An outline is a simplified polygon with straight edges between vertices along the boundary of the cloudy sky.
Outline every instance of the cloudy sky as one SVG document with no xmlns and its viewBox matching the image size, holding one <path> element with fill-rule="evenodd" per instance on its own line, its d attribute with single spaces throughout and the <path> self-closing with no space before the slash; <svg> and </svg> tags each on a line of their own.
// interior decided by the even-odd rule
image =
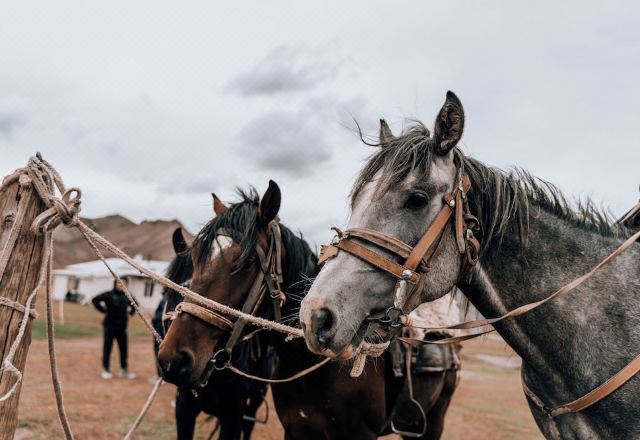
<svg viewBox="0 0 640 440">
<path fill-rule="evenodd" d="M 506 168 L 517 164 L 560 186 L 570 196 L 590 196 L 619 215 L 637 201 L 640 172 L 639 100 L 640 96 L 640 4 L 636 2 L 391 1 L 355 1 L 183 2 L 129 1 L 90 2 L 41 0 L 0 2 L 0 171 L 3 175 L 24 164 L 38 150 L 59 169 L 68 184 L 83 187 L 83 215 L 95 217 L 118 212 L 138 221 L 147 218 L 179 218 L 194 232 L 211 217 L 211 191 L 225 200 L 234 200 L 234 186 L 254 185 L 262 191 L 272 177 L 283 189 L 282 219 L 318 244 L 329 238 L 328 225 L 344 223 L 347 213 L 346 199 L 352 180 L 369 152 L 353 134 L 353 117 L 370 133 L 375 133 L 378 119 L 384 116 L 397 132 L 408 118 L 418 118 L 431 125 L 448 89 L 455 91 L 464 103 L 467 119 L 463 141 L 465 152 L 490 164 Z"/>
</svg>

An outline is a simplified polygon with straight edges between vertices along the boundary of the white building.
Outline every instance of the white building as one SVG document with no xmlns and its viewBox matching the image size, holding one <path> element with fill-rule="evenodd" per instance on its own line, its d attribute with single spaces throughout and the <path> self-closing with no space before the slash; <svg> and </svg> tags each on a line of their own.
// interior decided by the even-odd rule
<svg viewBox="0 0 640 440">
<path fill-rule="evenodd" d="M 85 296 L 85 300 L 89 301 L 97 295 L 113 288 L 114 280 L 111 274 L 101 260 L 68 265 L 63 269 L 53 270 L 53 298 L 63 300 L 67 292 L 78 293 Z M 154 310 L 161 299 L 163 287 L 155 283 L 145 275 L 130 266 L 123 260 L 119 258 L 106 258 L 107 262 L 118 276 L 128 281 L 128 288 L 142 308 Z M 170 262 L 151 260 L 144 260 L 137 256 L 136 260 L 144 266 L 157 273 L 164 274 Z"/>
</svg>

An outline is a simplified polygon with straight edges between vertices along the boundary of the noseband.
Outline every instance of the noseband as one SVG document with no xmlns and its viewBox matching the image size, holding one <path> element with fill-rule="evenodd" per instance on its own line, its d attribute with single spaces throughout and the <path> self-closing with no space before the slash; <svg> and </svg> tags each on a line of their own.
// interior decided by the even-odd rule
<svg viewBox="0 0 640 440">
<path fill-rule="evenodd" d="M 458 168 L 455 190 L 443 197 L 443 206 L 433 222 L 414 247 L 410 246 L 395 238 L 375 230 L 366 228 L 352 228 L 343 232 L 336 228 L 337 237 L 332 243 L 321 248 L 319 262 L 322 263 L 336 256 L 342 250 L 364 261 L 370 265 L 395 277 L 397 281 L 394 290 L 394 305 L 380 317 L 369 317 L 370 321 L 376 321 L 384 326 L 400 326 L 388 315 L 393 311 L 402 314 L 406 312 L 405 307 L 412 297 L 424 274 L 428 272 L 431 259 L 438 254 L 441 241 L 449 222 L 453 218 L 456 243 L 459 252 L 463 257 L 463 269 L 476 263 L 480 252 L 480 243 L 473 233 L 479 230 L 478 219 L 470 213 L 467 195 L 472 186 L 468 175 Z M 371 249 L 373 248 L 381 249 L 399 258 L 402 265 Z M 408 285 L 413 286 L 408 292 Z M 366 246 L 358 242 L 363 242 Z"/>
<path fill-rule="evenodd" d="M 274 220 L 269 225 L 270 236 L 269 241 L 269 247 L 267 253 L 257 244 L 255 249 L 260 263 L 260 270 L 254 280 L 241 310 L 243 313 L 255 315 L 264 301 L 267 294 L 271 300 L 273 308 L 273 319 L 279 323 L 282 319 L 281 308 L 287 298 L 280 287 L 283 281 L 282 268 L 282 238 L 278 223 Z M 198 319 L 222 331 L 231 333 L 224 348 L 216 351 L 209 360 L 202 376 L 204 380 L 201 386 L 205 386 L 210 375 L 214 369 L 222 370 L 230 363 L 232 350 L 238 342 L 247 323 L 245 319 L 239 318 L 234 322 L 218 312 L 203 307 L 197 304 L 183 301 L 178 305 L 173 313 L 169 314 L 171 320 L 175 320 L 181 313 L 185 313 Z"/>
</svg>

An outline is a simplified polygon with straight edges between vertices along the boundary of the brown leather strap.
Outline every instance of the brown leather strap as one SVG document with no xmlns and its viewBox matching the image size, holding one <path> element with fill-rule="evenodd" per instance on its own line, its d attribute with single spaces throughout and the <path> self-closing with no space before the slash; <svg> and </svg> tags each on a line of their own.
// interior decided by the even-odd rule
<svg viewBox="0 0 640 440">
<path fill-rule="evenodd" d="M 563 414 L 582 411 L 607 396 L 620 387 L 640 371 L 640 355 L 621 370 L 605 382 L 587 394 L 569 403 L 551 410 L 551 416 L 555 417 Z"/>
<path fill-rule="evenodd" d="M 398 339 L 410 345 L 418 346 L 423 345 L 446 345 L 453 344 L 468 340 L 473 339 L 477 337 L 482 336 L 495 331 L 495 329 L 491 328 L 478 333 L 464 335 L 458 336 L 439 339 L 430 340 L 426 340 L 406 337 L 398 337 Z"/>
<path fill-rule="evenodd" d="M 539 307 L 548 302 L 571 291 L 590 278 L 600 269 L 634 245 L 635 241 L 640 239 L 640 230 L 630 237 L 608 256 L 585 274 L 575 279 L 544 299 L 535 302 L 529 303 L 512 310 L 497 318 L 485 319 L 469 321 L 450 326 L 429 328 L 429 330 L 469 329 L 480 327 L 488 325 L 492 325 L 505 319 L 519 316 Z M 410 325 L 410 318 L 403 317 L 403 323 Z"/>
<path fill-rule="evenodd" d="M 242 311 L 244 313 L 254 313 L 254 307 L 261 299 L 263 290 L 262 289 L 263 280 L 267 279 L 269 275 L 259 272 L 255 279 L 243 306 Z M 239 339 L 247 323 L 247 321 L 241 318 L 237 319 L 230 336 L 225 346 L 225 349 L 230 350 L 233 348 Z M 257 250 L 261 251 L 261 249 L 257 246 Z"/>
<path fill-rule="evenodd" d="M 433 222 L 415 246 L 405 262 L 404 266 L 412 270 L 416 270 L 419 264 L 429 250 L 437 241 L 443 232 L 454 211 L 456 216 L 455 221 L 456 241 L 462 254 L 465 250 L 465 236 L 463 218 L 464 209 L 463 204 L 463 196 L 466 201 L 466 194 L 472 186 L 468 177 L 465 173 L 462 178 L 461 182 L 451 195 L 445 197 L 445 205 L 438 214 Z"/>
<path fill-rule="evenodd" d="M 413 249 L 411 253 L 408 257 L 405 263 L 406 267 L 412 270 L 416 269 L 426 253 L 436 241 L 443 232 L 450 218 L 453 211 L 450 205 L 446 205 L 438 214 L 432 224 L 427 230 Z"/>
<path fill-rule="evenodd" d="M 216 312 L 205 308 L 193 303 L 186 302 L 182 302 L 177 305 L 174 313 L 170 314 L 170 319 L 175 319 L 181 313 L 186 313 L 222 330 L 230 330 L 235 326 L 230 320 Z"/>
<path fill-rule="evenodd" d="M 640 202 L 639 202 L 633 207 L 618 220 L 615 222 L 618 224 L 624 224 L 635 215 L 640 213 Z"/>
<path fill-rule="evenodd" d="M 603 399 L 623 385 L 640 371 L 640 354 L 616 374 L 590 392 L 571 402 L 554 408 L 548 408 L 543 402 L 530 388 L 522 377 L 522 385 L 526 396 L 537 406 L 551 417 L 554 418 L 565 414 L 579 412 L 589 407 Z"/>
<path fill-rule="evenodd" d="M 366 247 L 352 241 L 344 240 L 329 246 L 332 246 L 345 251 L 376 267 L 389 273 L 400 279 L 405 279 L 412 284 L 416 284 L 420 280 L 420 275 L 416 272 L 401 265 L 389 260 Z M 403 274 L 407 269 L 411 272 L 407 277 Z"/>
<path fill-rule="evenodd" d="M 344 238 L 353 237 L 360 238 L 405 259 L 411 254 L 412 248 L 405 243 L 395 238 L 371 229 L 361 228 L 352 228 L 344 233 Z"/>
</svg>

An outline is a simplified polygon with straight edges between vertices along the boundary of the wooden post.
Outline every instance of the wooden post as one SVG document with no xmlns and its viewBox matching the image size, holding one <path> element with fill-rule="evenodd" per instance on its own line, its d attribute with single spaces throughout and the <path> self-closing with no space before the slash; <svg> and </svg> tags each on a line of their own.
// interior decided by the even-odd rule
<svg viewBox="0 0 640 440">
<path fill-rule="evenodd" d="M 15 222 L 20 222 L 21 228 L 9 260 L 3 274 L 0 274 L 0 296 L 24 305 L 27 298 L 35 288 L 43 255 L 44 237 L 31 232 L 30 227 L 35 217 L 46 209 L 34 188 L 28 191 L 28 185 L 21 188 L 17 178 L 13 182 L 0 191 L 0 256 Z M 23 315 L 20 311 L 5 305 L 0 305 L 0 359 L 4 360 L 17 334 Z M 0 440 L 12 440 L 17 426 L 18 407 L 20 392 L 20 385 L 14 395 L 4 402 L 0 402 Z M 31 319 L 29 319 L 24 337 L 15 354 L 13 363 L 17 369 L 23 372 L 31 339 Z M 0 395 L 4 395 L 16 381 L 15 375 L 3 370 L 0 374 Z M 21 219 L 16 218 L 18 203 L 22 200 L 26 205 L 25 216 Z"/>
</svg>

